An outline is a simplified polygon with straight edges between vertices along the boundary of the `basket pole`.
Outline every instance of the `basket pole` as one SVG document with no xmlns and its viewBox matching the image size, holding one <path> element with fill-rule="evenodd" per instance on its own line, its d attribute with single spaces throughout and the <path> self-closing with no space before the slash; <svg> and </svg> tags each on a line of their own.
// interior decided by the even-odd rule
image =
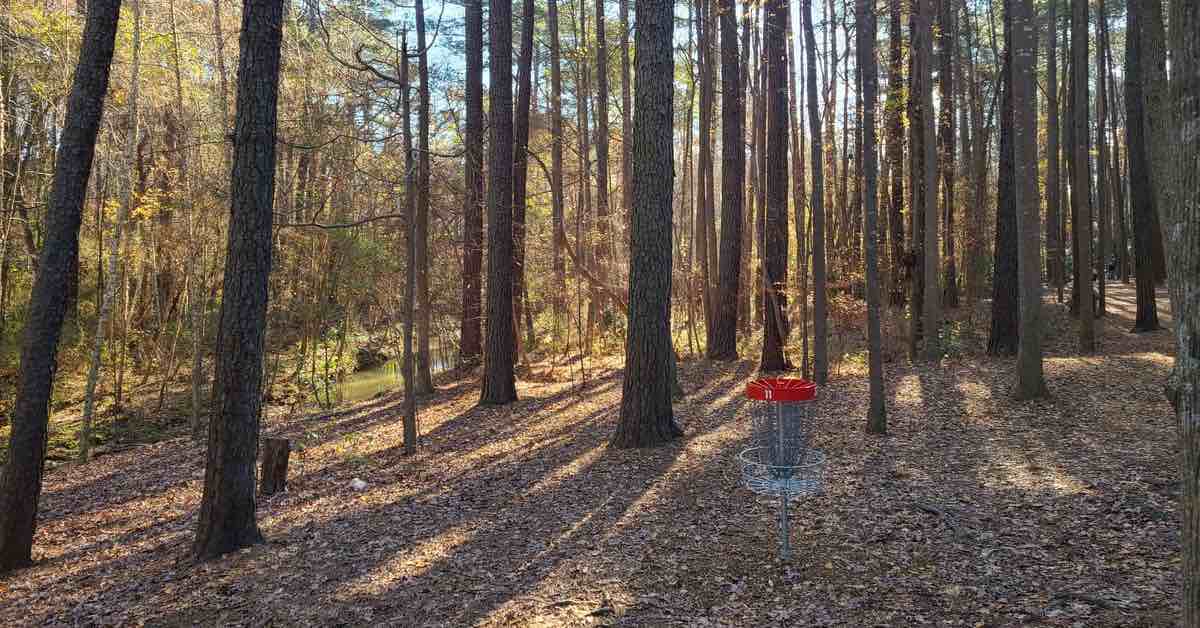
<svg viewBox="0 0 1200 628">
<path fill-rule="evenodd" d="M 787 510 L 788 496 L 786 490 L 780 494 L 780 510 L 781 558 L 786 561 L 790 559 L 790 542 L 788 524 L 788 515 Z"/>
</svg>

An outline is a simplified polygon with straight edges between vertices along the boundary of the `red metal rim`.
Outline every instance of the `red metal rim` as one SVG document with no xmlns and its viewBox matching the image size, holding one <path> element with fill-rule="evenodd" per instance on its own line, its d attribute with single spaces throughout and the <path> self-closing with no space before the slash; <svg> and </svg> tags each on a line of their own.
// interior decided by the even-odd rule
<svg viewBox="0 0 1200 628">
<path fill-rule="evenodd" d="M 745 391 L 748 398 L 761 401 L 780 402 L 797 402 L 814 400 L 816 396 L 816 385 L 811 381 L 799 378 L 760 378 L 749 383 Z"/>
</svg>

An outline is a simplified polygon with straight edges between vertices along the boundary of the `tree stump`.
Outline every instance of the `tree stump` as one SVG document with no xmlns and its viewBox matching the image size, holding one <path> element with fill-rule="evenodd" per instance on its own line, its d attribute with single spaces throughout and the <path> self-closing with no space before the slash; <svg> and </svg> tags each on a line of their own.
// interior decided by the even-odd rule
<svg viewBox="0 0 1200 628">
<path fill-rule="evenodd" d="M 290 452 L 290 440 L 281 438 L 265 438 L 263 445 L 260 491 L 263 495 L 272 495 L 286 489 L 288 463 Z"/>
</svg>

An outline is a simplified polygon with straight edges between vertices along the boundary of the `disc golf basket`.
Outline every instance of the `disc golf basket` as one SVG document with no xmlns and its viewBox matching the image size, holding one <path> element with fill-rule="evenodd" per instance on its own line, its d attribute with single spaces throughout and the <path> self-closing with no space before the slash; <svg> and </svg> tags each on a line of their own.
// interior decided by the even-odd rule
<svg viewBox="0 0 1200 628">
<path fill-rule="evenodd" d="M 788 511 L 790 501 L 820 493 L 823 485 L 825 457 L 822 452 L 812 447 L 813 416 L 816 394 L 816 385 L 806 380 L 791 378 L 766 378 L 756 380 L 747 385 L 746 394 L 751 401 L 752 428 L 750 446 L 738 455 L 744 486 L 754 493 L 778 499 L 781 558 L 790 558 Z"/>
</svg>

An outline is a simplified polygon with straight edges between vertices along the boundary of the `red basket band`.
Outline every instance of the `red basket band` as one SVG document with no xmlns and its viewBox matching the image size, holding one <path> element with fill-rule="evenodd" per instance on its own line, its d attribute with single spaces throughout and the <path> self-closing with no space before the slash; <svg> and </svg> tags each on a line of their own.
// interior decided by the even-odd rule
<svg viewBox="0 0 1200 628">
<path fill-rule="evenodd" d="M 799 378 L 761 378 L 748 383 L 746 390 L 747 397 L 754 400 L 776 402 L 794 402 L 815 400 L 816 394 L 816 386 L 813 382 Z"/>
</svg>

